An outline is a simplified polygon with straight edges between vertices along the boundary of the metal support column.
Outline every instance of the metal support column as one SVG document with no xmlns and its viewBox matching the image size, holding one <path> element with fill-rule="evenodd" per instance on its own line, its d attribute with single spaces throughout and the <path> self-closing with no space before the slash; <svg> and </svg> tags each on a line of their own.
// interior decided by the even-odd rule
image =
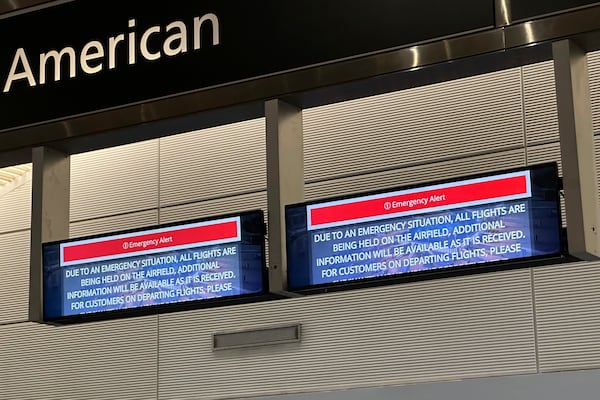
<svg viewBox="0 0 600 400">
<path fill-rule="evenodd" d="M 595 165 L 594 143 L 587 63 L 586 53 L 571 40 L 563 40 L 553 44 L 553 51 L 559 123 L 562 166 L 566 208 L 567 228 L 569 251 L 573 256 L 588 260 L 595 259 L 599 256 L 598 235 L 598 206 L 597 181 Z"/>
<path fill-rule="evenodd" d="M 61 240 L 68 238 L 69 232 L 70 177 L 70 156 L 46 147 L 37 147 L 32 150 L 33 171 L 32 180 L 31 236 L 30 265 L 29 321 L 39 322 L 43 320 L 42 287 L 42 242 Z"/>
<path fill-rule="evenodd" d="M 510 25 L 512 21 L 511 0 L 494 0 L 495 16 L 495 23 L 496 27 L 501 27 Z"/>
<path fill-rule="evenodd" d="M 286 286 L 284 282 L 286 271 L 285 248 L 286 244 L 285 231 L 285 205 L 303 201 L 304 197 L 303 139 L 302 110 L 279 100 L 270 100 L 265 103 L 266 131 L 267 181 L 269 255 L 269 268 L 270 290 L 273 293 L 281 292 Z"/>
</svg>

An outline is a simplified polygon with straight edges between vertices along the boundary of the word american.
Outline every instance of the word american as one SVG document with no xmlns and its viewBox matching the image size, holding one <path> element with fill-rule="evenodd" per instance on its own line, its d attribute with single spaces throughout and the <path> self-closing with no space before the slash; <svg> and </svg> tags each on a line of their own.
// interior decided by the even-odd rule
<svg viewBox="0 0 600 400">
<path fill-rule="evenodd" d="M 212 31 L 212 37 L 209 42 L 213 47 L 220 44 L 219 18 L 211 12 L 201 16 L 194 17 L 190 27 L 183 21 L 173 21 L 165 26 L 155 25 L 148 28 L 139 36 L 136 30 L 136 19 L 128 19 L 129 32 L 125 33 L 119 33 L 110 37 L 104 42 L 93 40 L 86 43 L 79 52 L 74 47 L 68 46 L 58 50 L 52 50 L 39 54 L 39 76 L 36 77 L 31 66 L 32 64 L 24 48 L 19 48 L 15 51 L 9 73 L 3 89 L 4 94 L 10 92 L 13 83 L 25 79 L 30 87 L 45 84 L 53 78 L 48 77 L 49 65 L 53 66 L 54 74 L 53 79 L 56 83 L 62 79 L 61 65 L 66 62 L 69 78 L 75 78 L 78 71 L 77 62 L 82 72 L 90 75 L 99 73 L 106 68 L 110 70 L 117 68 L 118 64 L 125 62 L 130 65 L 136 65 L 138 58 L 138 51 L 145 60 L 155 61 L 164 56 L 171 57 L 188 52 L 190 48 L 195 51 L 201 49 L 203 43 L 202 32 Z M 159 46 L 149 44 L 151 37 L 164 32 L 168 35 Z M 118 60 L 118 48 L 126 47 L 126 60 Z"/>
</svg>

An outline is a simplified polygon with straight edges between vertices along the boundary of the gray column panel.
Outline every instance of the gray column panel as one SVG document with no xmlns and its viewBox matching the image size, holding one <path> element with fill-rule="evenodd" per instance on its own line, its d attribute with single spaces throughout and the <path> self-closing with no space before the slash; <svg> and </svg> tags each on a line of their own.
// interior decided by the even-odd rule
<svg viewBox="0 0 600 400">
<path fill-rule="evenodd" d="M 270 247 L 269 262 L 269 288 L 271 292 L 278 292 L 284 290 L 287 286 L 284 280 L 286 276 L 287 266 L 286 251 L 285 208 L 287 204 L 298 203 L 304 201 L 304 183 L 303 179 L 304 171 L 302 111 L 294 106 L 277 99 L 265 102 L 267 170 L 268 234 Z"/>
<path fill-rule="evenodd" d="M 598 211 L 598 195 L 595 186 L 598 182 L 596 177 L 590 93 L 588 81 L 587 55 L 572 40 L 563 40 L 552 44 L 555 70 L 562 164 L 563 170 L 563 182 L 567 215 L 567 229 L 569 240 L 569 253 L 583 259 L 596 259 L 600 254 L 600 241 L 597 230 L 600 222 Z"/>
<path fill-rule="evenodd" d="M 43 321 L 43 263 L 42 244 L 68 238 L 69 232 L 70 166 L 70 156 L 61 152 L 45 147 L 39 147 L 32 150 L 33 169 L 32 182 L 30 261 L 29 301 L 29 320 L 34 321 Z"/>
</svg>

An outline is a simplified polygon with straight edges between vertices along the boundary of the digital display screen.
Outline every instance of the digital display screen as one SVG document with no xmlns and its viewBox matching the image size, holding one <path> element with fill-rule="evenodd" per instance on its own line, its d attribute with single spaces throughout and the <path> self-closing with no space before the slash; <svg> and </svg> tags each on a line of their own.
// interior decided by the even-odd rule
<svg viewBox="0 0 600 400">
<path fill-rule="evenodd" d="M 413 276 L 431 271 L 452 270 L 469 265 L 561 255 L 559 192 L 559 180 L 555 163 L 523 169 L 379 193 L 366 194 L 348 198 L 286 206 L 288 290 L 306 289 L 375 278 Z"/>
<path fill-rule="evenodd" d="M 190 309 L 215 299 L 232 299 L 240 296 L 262 294 L 267 289 L 264 249 L 264 237 L 265 231 L 262 211 L 254 211 L 237 215 L 127 232 L 44 244 L 43 255 L 44 320 L 51 322 L 76 322 L 80 320 L 99 319 L 173 310 L 175 306 L 186 304 Z"/>
</svg>

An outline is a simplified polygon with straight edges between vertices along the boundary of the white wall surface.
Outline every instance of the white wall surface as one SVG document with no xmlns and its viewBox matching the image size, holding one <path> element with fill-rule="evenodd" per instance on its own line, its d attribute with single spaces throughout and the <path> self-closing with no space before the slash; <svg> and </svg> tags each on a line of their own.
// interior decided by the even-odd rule
<svg viewBox="0 0 600 400">
<path fill-rule="evenodd" d="M 599 324 L 596 309 L 600 299 L 600 263 L 582 263 L 515 270 L 291 299 L 57 328 L 16 322 L 27 317 L 29 201 L 26 190 L 0 199 L 14 212 L 0 215 L 0 270 L 5 277 L 0 282 L 0 399 L 225 399 L 483 377 L 600 367 Z M 560 159 L 552 63 L 542 63 L 304 111 L 306 197 L 310 199 L 421 182 Z M 263 118 L 72 157 L 71 237 L 266 207 Z M 211 350 L 211 333 L 227 330 L 267 326 L 284 323 L 303 323 L 304 336 L 301 343 L 248 350 L 232 350 L 216 353 Z M 600 56 L 590 56 L 593 94 L 600 93 Z M 598 120 L 600 96 L 595 95 L 594 121 Z"/>
</svg>

